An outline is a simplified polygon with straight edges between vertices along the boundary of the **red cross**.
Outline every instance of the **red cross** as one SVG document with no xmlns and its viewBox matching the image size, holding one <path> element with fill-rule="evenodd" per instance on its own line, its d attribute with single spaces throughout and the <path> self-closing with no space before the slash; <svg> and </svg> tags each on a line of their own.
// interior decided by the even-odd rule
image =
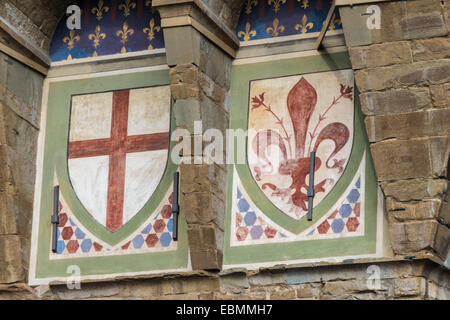
<svg viewBox="0 0 450 320">
<path fill-rule="evenodd" d="M 169 132 L 151 134 L 127 136 L 128 126 L 129 90 L 123 90 L 113 92 L 112 122 L 110 138 L 70 142 L 68 157 L 69 159 L 84 158 L 109 155 L 109 163 L 106 228 L 112 232 L 119 230 L 122 225 L 125 179 L 126 154 L 147 151 L 164 150 L 168 149 L 169 143 Z"/>
</svg>

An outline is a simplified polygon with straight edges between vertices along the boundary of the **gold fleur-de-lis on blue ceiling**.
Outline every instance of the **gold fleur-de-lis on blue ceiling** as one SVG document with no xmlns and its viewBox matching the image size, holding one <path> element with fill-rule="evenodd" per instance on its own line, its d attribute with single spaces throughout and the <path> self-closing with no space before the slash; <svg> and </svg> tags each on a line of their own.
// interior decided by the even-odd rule
<svg viewBox="0 0 450 320">
<path fill-rule="evenodd" d="M 245 12 L 247 15 L 251 14 L 252 10 L 253 5 L 254 6 L 257 6 L 258 2 L 258 0 L 247 0 L 246 3 L 245 8 Z"/>
<path fill-rule="evenodd" d="M 66 43 L 67 43 L 67 48 L 70 50 L 72 50 L 74 47 L 75 46 L 75 42 L 79 42 L 80 40 L 80 36 L 75 36 L 75 29 L 71 30 L 70 30 L 68 38 L 67 36 L 63 38 L 63 42 Z"/>
<path fill-rule="evenodd" d="M 101 33 L 101 29 L 100 25 L 98 25 L 95 30 L 95 34 L 93 33 L 88 35 L 89 40 L 93 41 L 93 46 L 95 49 L 100 45 L 100 41 L 105 39 L 106 38 L 106 34 L 105 33 Z M 98 54 L 96 50 L 95 50 L 93 54 L 94 57 L 98 56 Z"/>
<path fill-rule="evenodd" d="M 308 19 L 306 15 L 303 15 L 302 20 L 302 24 L 298 24 L 295 26 L 295 30 L 301 30 L 302 35 L 303 34 L 307 33 L 308 29 L 311 30 L 314 26 L 315 25 L 311 22 L 308 22 Z"/>
<path fill-rule="evenodd" d="M 301 6 L 303 9 L 307 9 L 309 6 L 309 0 L 296 0 L 300 3 L 301 1 Z"/>
<path fill-rule="evenodd" d="M 268 0 L 268 5 L 273 5 L 274 12 L 277 13 L 280 9 L 281 5 L 286 3 L 286 0 Z"/>
<path fill-rule="evenodd" d="M 104 6 L 104 2 L 103 0 L 99 0 L 98 5 L 97 7 L 92 8 L 91 12 L 96 15 L 96 19 L 99 21 L 103 19 L 103 13 L 107 13 L 109 11 L 109 7 L 108 6 Z"/>
<path fill-rule="evenodd" d="M 254 30 L 249 30 L 251 29 L 251 25 L 250 22 L 247 22 L 245 26 L 245 32 L 243 31 L 238 32 L 238 37 L 241 38 L 242 36 L 244 41 L 249 41 L 251 37 L 255 37 L 256 35 L 256 31 Z"/>
<path fill-rule="evenodd" d="M 276 17 L 273 21 L 273 27 L 270 27 L 266 28 L 266 31 L 269 35 L 270 33 L 272 37 L 276 37 L 285 30 L 285 27 L 283 25 L 279 25 L 279 21 Z"/>
<path fill-rule="evenodd" d="M 134 33 L 134 29 L 129 28 L 129 26 L 127 22 L 125 21 L 123 25 L 122 30 L 117 30 L 116 35 L 116 36 L 121 38 L 120 42 L 124 45 L 123 46 L 121 50 L 121 53 L 126 53 L 126 49 L 125 44 L 128 40 L 128 36 L 132 36 Z"/>
<path fill-rule="evenodd" d="M 120 4 L 118 8 L 120 9 L 118 10 L 122 10 L 124 11 L 123 13 L 125 17 L 128 17 L 130 15 L 131 11 L 131 9 L 135 9 L 136 7 L 136 3 L 133 1 L 129 0 L 125 0 L 125 2 Z"/>
<path fill-rule="evenodd" d="M 144 28 L 143 31 L 146 34 L 148 34 L 148 38 L 150 42 L 150 44 L 148 48 L 148 50 L 152 50 L 153 48 L 152 44 L 151 46 L 151 42 L 155 37 L 155 33 L 160 32 L 161 28 L 159 27 L 161 26 L 155 25 L 155 21 L 154 18 L 152 18 L 149 23 L 149 27 Z"/>
<path fill-rule="evenodd" d="M 340 19 L 335 19 L 335 13 L 333 13 L 330 23 L 329 29 L 331 30 L 335 30 L 336 26 L 338 25 L 342 25 L 342 23 Z M 326 22 L 324 20 L 323 24 L 325 25 Z"/>
</svg>

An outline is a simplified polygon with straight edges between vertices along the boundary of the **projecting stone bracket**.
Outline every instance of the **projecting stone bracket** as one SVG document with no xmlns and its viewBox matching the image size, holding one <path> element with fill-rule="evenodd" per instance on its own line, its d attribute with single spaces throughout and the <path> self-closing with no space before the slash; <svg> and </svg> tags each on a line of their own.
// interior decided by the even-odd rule
<svg viewBox="0 0 450 320">
<path fill-rule="evenodd" d="M 158 9 L 161 16 L 161 25 L 166 33 L 169 35 L 168 40 L 165 36 L 166 42 L 166 47 L 170 52 L 170 45 L 174 45 L 172 41 L 182 42 L 183 45 L 189 45 L 190 38 L 172 40 L 170 28 L 181 28 L 192 27 L 233 58 L 236 56 L 236 51 L 239 47 L 239 41 L 234 33 L 206 6 L 200 0 L 155 0 L 152 4 L 154 8 Z"/>
</svg>

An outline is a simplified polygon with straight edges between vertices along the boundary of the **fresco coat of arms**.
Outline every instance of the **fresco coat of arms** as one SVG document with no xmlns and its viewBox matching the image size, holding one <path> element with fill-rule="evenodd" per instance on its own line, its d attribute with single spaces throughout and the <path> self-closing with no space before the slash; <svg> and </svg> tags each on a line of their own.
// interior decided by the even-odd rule
<svg viewBox="0 0 450 320">
<path fill-rule="evenodd" d="M 110 232 L 117 232 L 142 209 L 158 186 L 164 173 L 168 157 L 170 121 L 170 90 L 168 86 L 123 90 L 73 96 L 71 104 L 69 139 L 67 156 L 70 182 L 79 200 L 92 217 Z"/>
<path fill-rule="evenodd" d="M 352 69 L 336 71 L 252 81 L 250 86 L 249 133 L 247 148 L 249 166 L 253 177 L 260 189 L 271 202 L 285 214 L 294 219 L 299 220 L 307 213 L 307 194 L 311 151 L 316 151 L 315 168 L 315 189 L 314 208 L 318 205 L 331 191 L 343 174 L 349 161 L 352 149 L 354 133 L 354 96 L 353 87 L 354 81 Z"/>
</svg>

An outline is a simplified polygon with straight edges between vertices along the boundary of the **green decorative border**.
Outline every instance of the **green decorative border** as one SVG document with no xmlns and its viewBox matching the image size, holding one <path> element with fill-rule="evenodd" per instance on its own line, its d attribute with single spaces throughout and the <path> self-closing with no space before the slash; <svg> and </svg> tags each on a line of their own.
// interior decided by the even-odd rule
<svg viewBox="0 0 450 320">
<path fill-rule="evenodd" d="M 147 203 L 138 214 L 118 231 L 114 233 L 107 230 L 90 215 L 78 199 L 71 185 L 68 173 L 67 150 L 71 101 L 71 97 L 75 95 L 104 92 L 118 90 L 169 85 L 169 70 L 164 70 L 152 71 L 57 82 L 50 83 L 48 97 L 47 116 L 42 177 L 39 231 L 36 271 L 36 278 L 63 277 L 69 276 L 66 272 L 67 267 L 71 265 L 77 265 L 81 268 L 82 276 L 91 275 L 100 275 L 149 271 L 153 270 L 172 269 L 187 267 L 188 257 L 186 224 L 183 212 L 179 215 L 179 237 L 177 250 L 160 252 L 110 256 L 77 258 L 49 260 L 51 236 L 51 227 L 50 220 L 52 209 L 54 176 L 55 170 L 60 184 L 61 191 L 66 201 L 80 223 L 94 235 L 103 241 L 113 246 L 124 240 L 140 227 L 155 211 L 167 193 L 172 183 L 173 173 L 177 170 L 177 166 L 170 160 L 171 151 L 176 143 L 170 142 L 167 165 L 159 185 Z M 174 124 L 172 115 L 171 124 L 171 132 Z"/>
<path fill-rule="evenodd" d="M 265 196 L 256 183 L 247 164 L 228 165 L 227 209 L 225 238 L 224 265 L 303 259 L 367 254 L 376 252 L 377 208 L 377 184 L 366 133 L 363 123 L 364 117 L 361 111 L 357 92 L 355 92 L 354 129 L 353 147 L 351 153 L 349 162 L 342 176 L 331 192 L 315 208 L 312 222 L 307 221 L 306 217 L 296 220 L 286 215 L 280 210 Z M 231 218 L 233 187 L 233 171 L 235 166 L 243 185 L 251 199 L 258 207 L 266 215 L 273 221 L 292 233 L 298 234 L 305 230 L 324 216 L 331 208 L 348 187 L 360 165 L 365 151 L 366 155 L 366 167 L 365 230 L 365 236 L 334 239 L 301 241 L 285 243 L 274 243 L 234 247 L 230 247 Z M 352 68 L 346 51 L 341 53 L 327 54 L 259 63 L 233 66 L 232 74 L 231 103 L 232 107 L 230 125 L 232 129 L 246 129 L 248 125 L 248 106 L 250 86 L 251 81 L 269 78 L 274 78 L 347 69 Z M 237 145 L 233 154 L 237 154 Z"/>
</svg>

